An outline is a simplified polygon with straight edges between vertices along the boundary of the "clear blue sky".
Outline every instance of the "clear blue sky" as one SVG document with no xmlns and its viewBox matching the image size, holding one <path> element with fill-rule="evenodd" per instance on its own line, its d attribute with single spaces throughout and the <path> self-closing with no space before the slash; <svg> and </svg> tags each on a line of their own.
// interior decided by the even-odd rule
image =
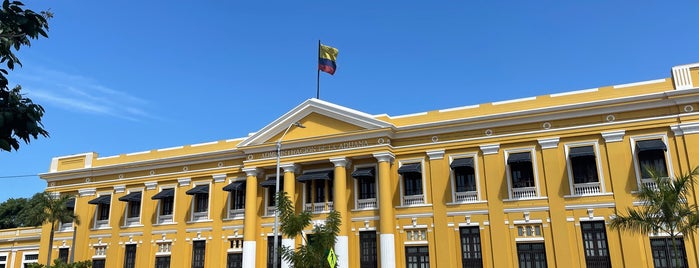
<svg viewBox="0 0 699 268">
<path fill-rule="evenodd" d="M 698 1 L 517 1 L 492 3 L 488 1 L 453 1 L 458 3 L 443 3 L 436 1 L 352 1 L 349 5 L 334 1 L 175 1 L 24 1 L 29 8 L 36 10 L 51 9 L 56 15 L 50 22 L 49 38 L 36 41 L 18 55 L 25 66 L 9 74 L 11 84 L 18 83 L 24 87 L 26 95 L 46 108 L 44 123 L 51 136 L 22 146 L 19 152 L 0 152 L 0 202 L 12 197 L 27 197 L 44 190 L 45 184 L 38 176 L 11 178 L 6 177 L 47 172 L 52 157 L 94 151 L 104 156 L 242 137 L 259 129 L 316 93 L 317 40 L 340 49 L 336 75 L 321 74 L 321 99 L 369 113 L 397 115 L 668 77 L 672 66 L 699 61 Z"/>
</svg>

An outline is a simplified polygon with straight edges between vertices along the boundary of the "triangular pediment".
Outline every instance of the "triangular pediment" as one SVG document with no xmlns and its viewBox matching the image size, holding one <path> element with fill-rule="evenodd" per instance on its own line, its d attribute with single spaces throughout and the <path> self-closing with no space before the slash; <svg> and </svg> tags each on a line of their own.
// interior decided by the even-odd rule
<svg viewBox="0 0 699 268">
<path fill-rule="evenodd" d="M 284 140 L 290 140 L 313 137 L 335 135 L 350 132 L 365 130 L 379 129 L 393 127 L 393 125 L 381 120 L 376 119 L 372 115 L 317 99 L 308 99 L 265 127 L 250 136 L 238 145 L 242 147 L 261 144 L 269 142 L 275 142 L 281 137 L 288 127 L 296 122 L 302 123 L 305 128 L 292 127 L 284 137 Z"/>
</svg>

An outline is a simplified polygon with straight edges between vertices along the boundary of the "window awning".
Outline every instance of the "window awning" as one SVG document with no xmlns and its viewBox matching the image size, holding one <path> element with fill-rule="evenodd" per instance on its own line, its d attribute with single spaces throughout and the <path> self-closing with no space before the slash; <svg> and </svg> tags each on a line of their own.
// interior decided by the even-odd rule
<svg viewBox="0 0 699 268">
<path fill-rule="evenodd" d="M 75 207 L 75 200 L 76 202 L 75 198 L 70 198 L 66 203 L 66 208 L 70 209 L 74 209 Z"/>
<path fill-rule="evenodd" d="M 472 168 L 474 168 L 474 162 L 473 158 L 469 157 L 467 158 L 463 158 L 455 159 L 451 162 L 450 167 L 452 169 L 469 167 Z"/>
<path fill-rule="evenodd" d="M 193 188 L 187 191 L 186 192 L 187 195 L 206 194 L 210 193 L 209 192 L 209 185 L 207 184 L 205 185 L 200 185 Z"/>
<path fill-rule="evenodd" d="M 662 140 L 658 139 L 653 139 L 655 140 L 647 140 L 637 141 L 636 144 L 636 150 L 639 152 L 649 151 L 656 150 L 662 150 L 666 152 L 667 148 L 665 144 Z"/>
<path fill-rule="evenodd" d="M 276 185 L 276 178 L 271 178 L 261 182 L 260 185 L 260 186 L 265 187 L 275 187 Z"/>
<path fill-rule="evenodd" d="M 359 168 L 352 173 L 351 176 L 355 178 L 374 177 L 375 177 L 375 169 L 374 167 L 370 167 L 368 168 Z"/>
<path fill-rule="evenodd" d="M 153 200 L 163 199 L 167 198 L 174 197 L 174 189 L 165 189 L 160 192 L 152 197 Z"/>
<path fill-rule="evenodd" d="M 512 164 L 521 163 L 526 163 L 531 162 L 531 153 L 529 152 L 524 152 L 520 153 L 514 153 L 509 155 L 508 158 L 507 163 L 508 165 Z"/>
<path fill-rule="evenodd" d="M 139 202 L 141 201 L 142 193 L 140 192 L 133 192 L 119 198 L 118 199 L 119 201 L 126 202 Z"/>
<path fill-rule="evenodd" d="M 569 156 L 570 158 L 583 157 L 594 157 L 595 155 L 594 149 L 593 146 L 583 146 L 581 147 L 574 147 L 570 148 L 569 152 Z"/>
<path fill-rule="evenodd" d="M 111 195 L 104 195 L 99 197 L 98 197 L 89 201 L 88 200 L 88 204 L 98 205 L 103 204 L 107 205 L 110 204 L 111 200 Z"/>
<path fill-rule="evenodd" d="M 421 164 L 419 163 L 414 163 L 410 164 L 407 164 L 403 165 L 398 169 L 398 173 L 400 174 L 409 173 L 421 173 Z"/>
<path fill-rule="evenodd" d="M 313 180 L 329 180 L 333 178 L 333 171 L 329 171 L 325 170 L 327 171 L 323 171 L 305 172 L 303 174 L 297 177 L 297 181 L 300 182 L 305 182 Z"/>
<path fill-rule="evenodd" d="M 237 182 L 233 182 L 224 187 L 223 188 L 224 191 L 229 191 L 227 192 L 246 190 L 243 188 L 245 184 L 245 181 L 235 181 Z"/>
</svg>

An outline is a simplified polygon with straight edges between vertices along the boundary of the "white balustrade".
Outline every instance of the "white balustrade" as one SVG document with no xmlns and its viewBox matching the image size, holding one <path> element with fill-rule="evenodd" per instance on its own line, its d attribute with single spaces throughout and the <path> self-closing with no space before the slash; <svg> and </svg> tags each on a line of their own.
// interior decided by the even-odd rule
<svg viewBox="0 0 699 268">
<path fill-rule="evenodd" d="M 228 218 L 237 218 L 244 217 L 244 209 L 232 209 L 228 211 Z"/>
<path fill-rule="evenodd" d="M 456 202 L 459 203 L 474 202 L 478 200 L 477 192 L 475 191 L 469 191 L 465 192 L 456 192 Z"/>
<path fill-rule="evenodd" d="M 573 187 L 574 187 L 574 194 L 577 195 L 592 195 L 601 193 L 601 189 L 600 184 L 599 182 L 592 182 L 590 183 L 575 183 Z"/>
<path fill-rule="evenodd" d="M 334 205 L 332 201 L 330 202 L 309 203 L 304 204 L 304 209 L 311 212 L 315 214 L 324 213 L 326 213 L 334 209 Z"/>
<path fill-rule="evenodd" d="M 167 223 L 171 223 L 173 222 L 173 218 L 172 214 L 168 215 L 162 215 L 158 216 L 158 223 L 160 224 Z"/>
<path fill-rule="evenodd" d="M 651 178 L 643 178 L 645 179 L 641 179 L 641 184 L 646 187 L 651 189 L 656 190 L 658 189 L 656 182 Z"/>
<path fill-rule="evenodd" d="M 406 206 L 422 204 L 424 204 L 424 195 L 420 194 L 421 195 L 414 195 L 404 196 L 403 199 L 403 205 Z"/>
<path fill-rule="evenodd" d="M 378 207 L 377 204 L 377 199 L 375 198 L 369 198 L 367 199 L 360 199 L 358 200 L 357 209 L 373 209 Z"/>
<path fill-rule="evenodd" d="M 269 216 L 274 216 L 276 213 L 276 206 L 268 206 L 266 210 L 266 214 L 264 215 Z"/>
<path fill-rule="evenodd" d="M 537 196 L 535 187 L 521 187 L 519 188 L 512 188 L 512 198 L 515 199 L 526 199 L 538 197 Z"/>
</svg>

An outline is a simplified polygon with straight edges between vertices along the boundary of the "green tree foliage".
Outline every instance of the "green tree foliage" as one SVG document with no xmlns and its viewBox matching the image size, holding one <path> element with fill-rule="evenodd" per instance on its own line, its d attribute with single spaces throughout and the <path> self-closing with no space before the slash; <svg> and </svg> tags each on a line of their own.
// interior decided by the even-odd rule
<svg viewBox="0 0 699 268">
<path fill-rule="evenodd" d="M 303 235 L 302 231 L 312 224 L 312 216 L 310 212 L 306 211 L 296 214 L 291 202 L 285 192 L 282 192 L 277 195 L 277 203 L 279 208 L 280 232 L 287 237 L 300 237 L 306 242 L 295 250 L 288 247 L 281 247 L 281 254 L 282 258 L 290 263 L 293 268 L 331 268 L 328 263 L 326 258 L 330 249 L 334 248 L 337 236 L 341 222 L 339 213 L 334 210 L 329 213 L 323 225 L 315 225 L 312 232 L 313 240 L 308 242 L 308 237 Z"/>
<path fill-rule="evenodd" d="M 695 182 L 694 177 L 699 175 L 699 166 L 692 171 L 673 178 L 662 177 L 653 170 L 647 169 L 656 186 L 642 185 L 637 197 L 644 204 L 635 208 L 627 208 L 626 214 L 621 214 L 611 220 L 610 228 L 643 234 L 658 233 L 665 233 L 670 236 L 675 254 L 679 259 L 678 249 L 674 239 L 681 236 L 691 236 L 699 227 L 699 210 L 695 204 L 690 204 L 688 198 Z"/>
<path fill-rule="evenodd" d="M 42 220 L 37 220 L 33 215 L 33 210 L 38 203 L 42 193 L 36 193 L 31 199 L 23 198 L 11 198 L 0 204 L 0 229 L 4 229 L 22 227 L 38 226 L 42 224 Z"/>
<path fill-rule="evenodd" d="M 8 88 L 9 82 L 6 76 L 9 70 L 13 70 L 16 65 L 23 66 L 13 51 L 17 51 L 22 47 L 31 45 L 30 40 L 42 37 L 47 37 L 48 25 L 48 19 L 53 16 L 51 12 L 45 11 L 37 13 L 29 9 L 24 9 L 23 2 L 4 0 L 0 12 L 0 63 L 4 63 L 8 69 L 0 68 L 0 150 L 8 151 L 20 149 L 19 140 L 28 144 L 32 138 L 37 139 L 40 135 L 48 138 L 48 132 L 44 130 L 41 120 L 44 113 L 43 107 L 34 103 L 28 98 L 21 94 L 21 87 L 17 86 L 12 89 Z"/>
<path fill-rule="evenodd" d="M 55 228 L 57 228 L 59 223 L 64 222 L 75 222 L 75 224 L 79 224 L 79 219 L 72 209 L 68 209 L 67 204 L 72 197 L 68 195 L 55 196 L 48 192 L 44 192 L 39 195 L 37 204 L 32 215 L 35 220 L 41 220 L 42 223 L 47 223 L 51 226 L 48 249 L 52 248 Z M 51 251 L 48 250 L 47 263 L 50 263 L 51 257 Z"/>
<path fill-rule="evenodd" d="M 56 259 L 51 267 L 56 268 L 85 268 L 92 267 L 92 263 L 90 260 L 71 263 L 72 264 L 68 264 L 58 259 Z M 46 266 L 42 264 L 36 263 L 32 263 L 27 265 L 28 268 L 44 268 L 48 266 Z"/>
</svg>

